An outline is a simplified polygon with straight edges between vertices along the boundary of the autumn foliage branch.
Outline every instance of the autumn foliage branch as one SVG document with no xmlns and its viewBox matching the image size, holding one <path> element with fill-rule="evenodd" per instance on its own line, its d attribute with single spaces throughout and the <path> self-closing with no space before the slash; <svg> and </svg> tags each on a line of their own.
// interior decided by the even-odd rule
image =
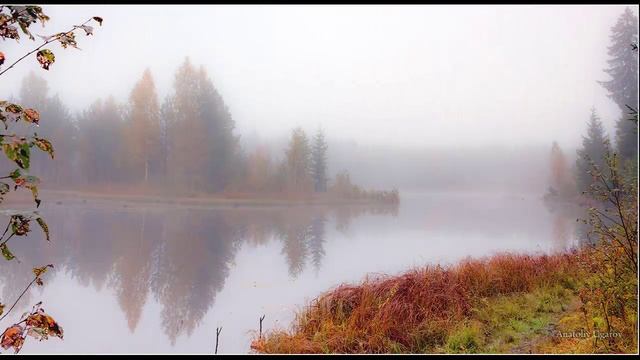
<svg viewBox="0 0 640 360">
<path fill-rule="evenodd" d="M 22 136 L 9 132 L 0 134 L 0 145 L 6 157 L 17 165 L 16 169 L 6 176 L 0 177 L 0 180 L 9 179 L 13 180 L 13 191 L 24 188 L 32 192 L 37 208 L 41 204 L 38 195 L 39 178 L 29 174 L 31 155 L 31 148 L 35 147 L 54 158 L 54 149 L 50 141 L 38 136 L 35 132 L 30 136 Z M 6 329 L 0 337 L 0 344 L 4 349 L 13 348 L 16 354 L 20 351 L 27 336 L 31 336 L 41 341 L 51 336 L 63 338 L 63 330 L 52 317 L 45 313 L 40 301 L 33 307 L 32 311 L 24 314 L 19 321 Z M 43 25 L 50 19 L 39 6 L 4 6 L 0 7 L 0 38 L 5 39 L 19 40 L 18 26 L 30 40 L 36 40 L 28 28 L 38 21 Z M 46 70 L 55 62 L 55 56 L 51 50 L 42 48 L 51 43 L 59 42 L 63 48 L 72 47 L 78 49 L 74 31 L 82 28 L 87 36 L 93 34 L 93 27 L 89 26 L 89 22 L 94 21 L 102 25 L 102 17 L 92 17 L 80 25 L 75 25 L 68 31 L 48 36 L 38 36 L 43 40 L 42 44 L 20 57 L 0 72 L 1 76 L 32 54 L 36 53 L 36 59 L 42 68 Z M 10 261 L 16 258 L 6 243 L 15 236 L 26 236 L 30 231 L 30 224 L 34 219 L 46 235 L 46 241 L 50 240 L 48 225 L 36 210 L 30 214 L 18 213 L 12 215 L 0 239 L 0 251 L 5 259 Z M 40 113 L 36 110 L 6 101 L 0 99 L 0 120 L 8 131 L 10 126 L 22 120 L 30 126 L 39 126 Z M 4 320 L 33 285 L 43 286 L 42 275 L 54 265 L 49 265 L 33 268 L 34 278 L 26 287 L 5 313 L 4 305 L 0 303 L 0 321 Z M 0 204 L 4 200 L 4 196 L 11 190 L 11 185 L 0 181 Z M 6 55 L 0 51 L 0 67 L 5 63 Z"/>
</svg>

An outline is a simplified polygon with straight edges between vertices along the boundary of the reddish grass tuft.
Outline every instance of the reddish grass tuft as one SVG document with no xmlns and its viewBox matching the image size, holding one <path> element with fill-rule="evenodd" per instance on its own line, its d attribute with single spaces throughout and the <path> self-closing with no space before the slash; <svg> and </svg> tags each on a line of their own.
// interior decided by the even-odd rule
<svg viewBox="0 0 640 360">
<path fill-rule="evenodd" d="M 422 352 L 442 344 L 445 340 L 449 330 L 471 313 L 475 299 L 530 291 L 536 287 L 557 283 L 574 271 L 575 254 L 539 255 L 535 256 L 504 253 L 481 259 L 467 259 L 453 266 L 428 266 L 396 276 L 378 276 L 366 278 L 360 285 L 342 285 L 316 298 L 298 315 L 291 331 L 274 331 L 253 342 L 251 347 L 254 351 L 264 353 L 363 353 Z"/>
</svg>

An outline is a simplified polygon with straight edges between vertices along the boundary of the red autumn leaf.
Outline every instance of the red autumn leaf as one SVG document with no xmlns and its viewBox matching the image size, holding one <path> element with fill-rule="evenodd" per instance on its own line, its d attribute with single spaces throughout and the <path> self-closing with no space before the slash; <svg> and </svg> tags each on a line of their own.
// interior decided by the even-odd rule
<svg viewBox="0 0 640 360">
<path fill-rule="evenodd" d="M 35 334 L 41 334 L 41 339 L 46 339 L 50 336 L 55 336 L 63 339 L 63 330 L 55 320 L 49 315 L 45 313 L 43 309 L 40 308 L 34 313 L 28 316 L 26 320 L 26 324 L 28 328 L 34 328 L 40 330 Z"/>
<path fill-rule="evenodd" d="M 12 347 L 14 348 L 15 353 L 19 352 L 23 344 L 25 339 L 24 334 L 24 328 L 17 324 L 6 329 L 1 338 L 0 341 L 1 346 L 5 349 Z"/>
<path fill-rule="evenodd" d="M 39 125 L 40 115 L 36 110 L 30 108 L 23 110 L 23 117 L 25 121 Z"/>
</svg>

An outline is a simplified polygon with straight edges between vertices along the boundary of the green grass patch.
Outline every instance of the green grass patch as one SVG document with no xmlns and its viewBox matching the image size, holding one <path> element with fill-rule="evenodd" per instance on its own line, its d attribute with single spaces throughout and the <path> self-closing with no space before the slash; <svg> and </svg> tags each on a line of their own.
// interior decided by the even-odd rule
<svg viewBox="0 0 640 360">
<path fill-rule="evenodd" d="M 484 339 L 480 325 L 476 323 L 469 324 L 465 323 L 457 329 L 448 337 L 445 348 L 447 353 L 452 353 L 457 354 L 461 353 L 466 354 L 472 354 L 482 352 Z"/>
<path fill-rule="evenodd" d="M 482 325 L 482 331 L 485 337 L 480 343 L 486 344 L 478 350 L 488 353 L 502 353 L 523 350 L 538 336 L 551 336 L 550 325 L 565 311 L 574 295 L 571 290 L 564 288 L 561 284 L 551 287 L 540 288 L 531 292 L 497 297 L 481 302 L 479 307 L 475 309 L 474 316 Z"/>
</svg>

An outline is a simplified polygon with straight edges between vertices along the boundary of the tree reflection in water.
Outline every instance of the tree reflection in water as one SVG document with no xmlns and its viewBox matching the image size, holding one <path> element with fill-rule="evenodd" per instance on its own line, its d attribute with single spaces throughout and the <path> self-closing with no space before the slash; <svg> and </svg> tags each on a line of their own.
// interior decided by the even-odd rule
<svg viewBox="0 0 640 360">
<path fill-rule="evenodd" d="M 162 305 L 161 316 L 164 331 L 172 343 L 182 334 L 190 335 L 213 305 L 217 294 L 222 290 L 239 247 L 244 244 L 255 247 L 271 241 L 281 242 L 283 255 L 292 279 L 309 267 L 317 273 L 323 261 L 326 228 L 332 221 L 338 231 L 346 231 L 354 218 L 366 214 L 397 214 L 397 207 L 373 207 L 355 206 L 325 207 L 321 206 L 305 207 L 300 206 L 263 208 L 197 209 L 171 209 L 131 206 L 126 207 L 78 205 L 62 206 L 53 204 L 42 210 L 47 219 L 52 235 L 52 244 L 42 242 L 35 233 L 14 244 L 14 252 L 22 262 L 4 262 L 0 274 L 3 297 L 14 298 L 21 289 L 18 285 L 29 281 L 30 272 L 23 270 L 33 264 L 48 263 L 56 264 L 54 271 L 63 271 L 83 286 L 93 286 L 97 291 L 107 286 L 115 292 L 120 307 L 125 314 L 130 332 L 135 331 L 145 305 L 151 296 Z M 23 307 L 32 302 L 33 293 L 28 293 L 21 303 Z"/>
</svg>

